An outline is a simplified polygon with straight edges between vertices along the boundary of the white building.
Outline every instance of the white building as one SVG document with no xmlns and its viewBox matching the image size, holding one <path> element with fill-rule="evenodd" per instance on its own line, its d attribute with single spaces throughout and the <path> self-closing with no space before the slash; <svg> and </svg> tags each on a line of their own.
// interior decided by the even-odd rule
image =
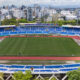
<svg viewBox="0 0 80 80">
<path fill-rule="evenodd" d="M 49 9 L 51 10 L 48 10 L 49 15 L 52 16 L 58 12 L 54 9 Z"/>
<path fill-rule="evenodd" d="M 66 20 L 76 20 L 77 18 L 77 16 L 73 15 L 67 15 L 65 16 Z"/>
<path fill-rule="evenodd" d="M 49 16 L 46 20 L 47 22 L 52 21 L 52 16 Z"/>
<path fill-rule="evenodd" d="M 77 18 L 77 16 L 68 10 L 68 11 L 63 10 L 62 12 L 61 10 L 61 15 L 66 17 L 64 18 L 67 20 L 76 20 Z"/>
<path fill-rule="evenodd" d="M 3 21 L 5 19 L 11 19 L 12 18 L 9 13 L 9 10 L 7 9 L 1 9 L 1 21 Z"/>
<path fill-rule="evenodd" d="M 7 9 L 1 9 L 1 14 L 9 14 L 9 10 Z"/>
<path fill-rule="evenodd" d="M 70 13 L 72 12 L 68 11 L 63 10 L 59 13 L 64 16 L 72 14 Z"/>
<path fill-rule="evenodd" d="M 12 18 L 11 15 L 6 15 L 6 19 L 11 19 Z"/>
<path fill-rule="evenodd" d="M 2 22 L 5 18 L 5 15 L 1 14 L 1 20 Z"/>
<path fill-rule="evenodd" d="M 24 17 L 24 12 L 22 10 L 16 9 L 11 10 L 13 11 L 13 16 L 18 19 L 20 19 Z"/>
</svg>

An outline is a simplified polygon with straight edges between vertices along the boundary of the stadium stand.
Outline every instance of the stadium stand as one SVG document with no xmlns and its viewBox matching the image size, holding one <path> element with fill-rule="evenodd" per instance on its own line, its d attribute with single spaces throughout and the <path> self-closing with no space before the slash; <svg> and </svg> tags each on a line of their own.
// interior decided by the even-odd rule
<svg viewBox="0 0 80 80">
<path fill-rule="evenodd" d="M 0 72 L 2 72 L 6 74 L 8 74 L 8 77 L 6 80 L 10 80 L 8 78 L 11 77 L 13 73 L 20 71 L 23 71 L 21 72 L 25 73 L 25 71 L 30 70 L 32 74 L 32 75 L 36 75 L 38 79 L 39 78 L 42 78 L 42 75 L 52 75 L 49 80 L 51 80 L 51 78 L 55 76 L 56 80 L 66 80 L 67 76 L 66 73 L 69 71 L 78 70 L 79 66 L 80 68 L 80 63 L 75 63 L 77 64 L 67 64 L 53 65 L 20 65 L 16 64 L 14 65 L 0 64 Z M 60 75 L 63 74 L 65 75 L 61 78 L 63 79 L 58 79 L 56 75 L 56 74 Z M 33 69 L 32 70 L 32 68 L 33 68 Z M 11 75 L 9 75 L 9 74 L 10 74 Z"/>
<path fill-rule="evenodd" d="M 64 73 L 65 73 L 69 71 L 76 70 L 80 67 L 80 63 L 76 63 L 78 64 L 69 64 L 55 65 L 8 65 L 0 64 L 0 72 L 5 71 L 7 72 L 5 73 L 12 73 L 13 71 L 13 73 L 17 71 L 22 71 L 23 72 L 27 70 L 31 70 L 32 67 L 33 69 L 33 73 L 37 72 L 41 72 L 39 73 L 42 74 L 44 73 L 47 74 L 51 72 L 57 73 L 55 72 Z M 45 72 L 46 72 L 47 73 L 45 73 Z"/>
<path fill-rule="evenodd" d="M 63 26 L 65 27 L 59 27 L 57 24 L 56 26 L 53 24 L 41 24 L 43 23 L 38 24 L 36 23 L 32 24 L 28 23 L 29 24 L 25 23 L 24 24 L 20 24 L 20 25 L 16 27 L 15 25 L 1 26 L 0 27 L 0 36 L 13 35 L 26 34 L 54 34 L 65 35 L 69 35 L 74 36 L 75 35 L 80 36 L 80 28 L 78 27 L 67 27 Z"/>
</svg>

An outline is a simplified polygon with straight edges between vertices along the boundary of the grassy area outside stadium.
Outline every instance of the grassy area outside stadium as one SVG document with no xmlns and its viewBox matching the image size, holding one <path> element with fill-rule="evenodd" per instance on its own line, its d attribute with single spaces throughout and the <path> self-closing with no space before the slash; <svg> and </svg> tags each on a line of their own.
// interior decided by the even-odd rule
<svg viewBox="0 0 80 80">
<path fill-rule="evenodd" d="M 44 38 L 38 37 L 32 37 L 28 38 L 30 37 L 26 38 L 19 37 L 15 38 L 16 37 L 12 38 L 6 38 L 1 42 L 0 43 L 0 56 L 80 56 L 80 45 L 79 47 L 75 41 L 74 43 L 74 40 L 70 38 L 59 38 L 45 37 Z"/>
</svg>

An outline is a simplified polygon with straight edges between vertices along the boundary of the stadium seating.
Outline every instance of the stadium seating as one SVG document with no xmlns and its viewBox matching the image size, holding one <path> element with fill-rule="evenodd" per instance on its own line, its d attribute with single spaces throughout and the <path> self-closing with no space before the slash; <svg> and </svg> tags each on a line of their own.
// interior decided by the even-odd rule
<svg viewBox="0 0 80 80">
<path fill-rule="evenodd" d="M 75 35 L 79 36 L 80 34 L 80 28 L 74 28 L 64 27 L 66 26 L 62 27 L 57 27 L 52 24 L 26 24 L 25 27 L 21 26 L 15 27 L 13 29 L 9 29 L 7 30 L 4 28 L 0 28 L 0 36 L 13 35 L 26 34 L 56 34 L 65 35 L 69 35 L 74 36 Z"/>
<path fill-rule="evenodd" d="M 53 73 L 65 73 L 69 71 L 76 70 L 80 67 L 80 63 L 76 63 L 78 64 L 69 64 L 55 65 L 16 65 L 18 64 L 12 65 L 8 65 L 0 64 L 0 72 L 14 73 L 15 72 L 20 71 L 25 72 L 27 70 L 32 70 L 30 71 L 34 74 L 37 73 L 35 74 L 39 73 L 43 74 L 47 74 L 50 73 L 48 74 Z M 34 70 L 31 69 L 32 67 L 33 69 Z"/>
<path fill-rule="evenodd" d="M 47 68 L 51 68 L 49 69 L 54 68 L 63 68 L 63 66 L 61 65 L 54 65 L 48 66 L 50 65 L 44 67 Z"/>
<path fill-rule="evenodd" d="M 64 71 L 65 72 L 66 70 L 66 72 L 74 70 L 77 70 L 79 68 L 73 68 L 69 69 L 62 69 L 58 70 L 63 72 Z"/>
<path fill-rule="evenodd" d="M 65 68 L 72 67 L 80 67 L 80 64 L 71 64 L 67 65 L 64 65 Z"/>
</svg>

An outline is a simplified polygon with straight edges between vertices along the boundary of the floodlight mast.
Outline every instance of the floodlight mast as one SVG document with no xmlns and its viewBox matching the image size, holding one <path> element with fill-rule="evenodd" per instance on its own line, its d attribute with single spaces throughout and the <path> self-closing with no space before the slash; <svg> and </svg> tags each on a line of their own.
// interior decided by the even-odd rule
<svg viewBox="0 0 80 80">
<path fill-rule="evenodd" d="M 1 10 L 0 12 L 0 26 L 1 24 Z"/>
<path fill-rule="evenodd" d="M 77 9 L 77 13 L 76 11 L 77 15 L 77 25 L 79 25 L 79 20 L 80 16 L 79 13 L 80 9 Z"/>
<path fill-rule="evenodd" d="M 77 26 L 79 21 L 78 17 L 77 15 Z"/>
</svg>

